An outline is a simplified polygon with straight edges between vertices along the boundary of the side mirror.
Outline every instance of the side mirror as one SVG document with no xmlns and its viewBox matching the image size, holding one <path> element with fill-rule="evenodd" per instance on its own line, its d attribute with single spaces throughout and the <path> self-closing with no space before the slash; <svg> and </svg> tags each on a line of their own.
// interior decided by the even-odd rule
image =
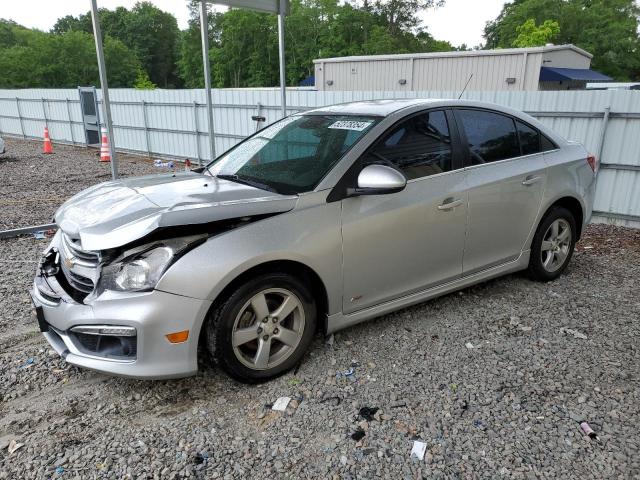
<svg viewBox="0 0 640 480">
<path fill-rule="evenodd" d="M 357 188 L 348 189 L 348 196 L 391 194 L 402 191 L 406 186 L 406 179 L 402 173 L 388 166 L 375 164 L 369 165 L 362 169 L 358 177 Z"/>
</svg>

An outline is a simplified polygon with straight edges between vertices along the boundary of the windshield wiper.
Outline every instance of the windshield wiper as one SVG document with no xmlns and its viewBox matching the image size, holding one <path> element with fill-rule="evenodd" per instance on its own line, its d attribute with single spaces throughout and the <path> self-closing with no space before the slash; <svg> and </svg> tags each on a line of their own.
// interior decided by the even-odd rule
<svg viewBox="0 0 640 480">
<path fill-rule="evenodd" d="M 235 174 L 217 174 L 216 178 L 233 181 L 237 183 L 243 184 L 257 188 L 275 193 L 279 193 L 276 189 L 266 184 L 250 179 L 246 177 L 241 177 Z"/>
</svg>

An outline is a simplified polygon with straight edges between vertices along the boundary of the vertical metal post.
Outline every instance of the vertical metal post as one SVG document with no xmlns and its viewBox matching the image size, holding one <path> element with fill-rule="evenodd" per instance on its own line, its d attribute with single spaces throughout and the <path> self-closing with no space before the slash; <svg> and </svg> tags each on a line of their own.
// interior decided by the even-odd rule
<svg viewBox="0 0 640 480">
<path fill-rule="evenodd" d="M 113 129 L 108 88 L 107 75 L 104 56 L 102 37 L 98 13 L 97 0 L 91 0 L 91 12 L 98 64 L 102 95 L 102 102 L 103 114 L 109 142 L 108 141 L 111 159 L 111 165 L 112 177 L 115 181 L 118 176 L 118 171 L 115 147 L 115 139 L 113 133 Z"/>
<path fill-rule="evenodd" d="M 22 115 L 21 113 L 19 97 L 16 97 L 16 103 L 17 111 L 19 119 L 20 126 L 23 139 L 26 139 L 25 131 L 24 128 Z"/>
<path fill-rule="evenodd" d="M 209 47 L 208 25 L 207 8 L 207 4 L 205 0 L 201 0 L 200 5 L 200 17 L 202 44 L 203 63 L 204 71 L 205 88 L 209 139 L 209 152 L 211 161 L 215 159 L 215 143 L 212 106 L 211 89 L 211 75 L 210 70 Z"/>
<path fill-rule="evenodd" d="M 193 105 L 194 123 L 196 143 L 196 147 L 198 163 L 198 166 L 202 166 L 202 163 L 200 147 L 200 142 L 199 137 L 200 139 L 199 127 L 197 107 L 198 107 L 196 100 L 195 102 L 194 100 Z"/>
<path fill-rule="evenodd" d="M 48 128 L 48 117 L 46 112 L 45 103 L 45 99 L 43 98 L 41 98 L 41 102 L 43 113 L 43 115 L 45 123 L 45 127 Z"/>
<path fill-rule="evenodd" d="M 287 113 L 286 102 L 286 76 L 285 53 L 285 22 L 286 0 L 280 0 L 279 6 L 278 21 L 279 54 L 280 83 L 282 118 L 286 117 Z"/>
<path fill-rule="evenodd" d="M 70 107 L 70 102 L 69 98 L 66 98 L 66 106 L 68 117 L 68 121 L 70 132 L 72 143 L 74 145 L 76 144 L 74 136 L 72 119 Z"/>
<path fill-rule="evenodd" d="M 607 126 L 609 121 L 611 107 L 607 106 L 604 110 L 603 118 L 601 126 L 601 130 L 600 135 L 597 152 L 597 160 L 598 164 L 602 164 L 602 157 L 604 150 L 604 146 L 606 135 Z"/>
<path fill-rule="evenodd" d="M 143 100 L 142 101 L 143 115 L 144 127 L 146 144 L 146 148 L 148 157 L 151 157 L 150 140 L 148 126 L 148 122 L 146 106 L 147 102 Z"/>
</svg>

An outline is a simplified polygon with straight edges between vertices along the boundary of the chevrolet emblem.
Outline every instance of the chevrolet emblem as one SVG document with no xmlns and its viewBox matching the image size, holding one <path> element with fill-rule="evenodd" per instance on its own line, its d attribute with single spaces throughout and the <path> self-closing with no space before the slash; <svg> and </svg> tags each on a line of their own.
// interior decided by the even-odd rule
<svg viewBox="0 0 640 480">
<path fill-rule="evenodd" d="M 68 258 L 65 258 L 64 260 L 64 264 L 67 269 L 71 269 L 74 265 L 75 264 L 74 260 L 76 260 L 72 257 Z"/>
</svg>

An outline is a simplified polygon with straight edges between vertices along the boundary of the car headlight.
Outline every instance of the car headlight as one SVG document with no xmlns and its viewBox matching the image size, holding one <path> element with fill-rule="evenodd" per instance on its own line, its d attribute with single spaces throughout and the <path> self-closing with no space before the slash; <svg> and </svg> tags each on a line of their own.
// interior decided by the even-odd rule
<svg viewBox="0 0 640 480">
<path fill-rule="evenodd" d="M 180 256 L 206 239 L 206 235 L 185 237 L 156 242 L 125 252 L 112 263 L 103 267 L 98 289 L 99 293 L 106 290 L 123 291 L 141 291 L 153 289 L 169 266 Z"/>
</svg>

